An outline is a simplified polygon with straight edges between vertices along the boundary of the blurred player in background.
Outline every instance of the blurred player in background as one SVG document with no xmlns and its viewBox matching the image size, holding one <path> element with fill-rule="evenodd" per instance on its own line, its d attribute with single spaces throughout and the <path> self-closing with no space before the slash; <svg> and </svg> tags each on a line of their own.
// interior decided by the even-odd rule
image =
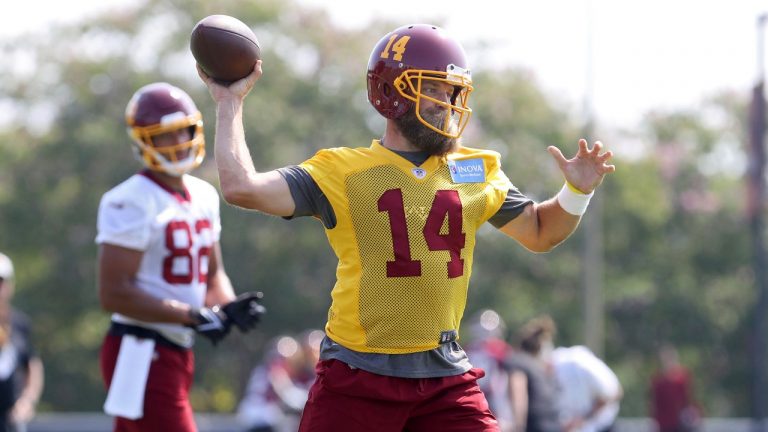
<svg viewBox="0 0 768 432">
<path fill-rule="evenodd" d="M 247 426 L 246 432 L 294 432 L 298 429 L 299 418 L 304 408 L 310 387 L 315 379 L 315 366 L 319 358 L 319 348 L 325 333 L 320 330 L 306 330 L 295 338 L 287 335 L 278 336 L 266 353 L 262 361 L 252 372 L 243 398 L 238 407 L 238 419 Z"/>
<path fill-rule="evenodd" d="M 561 422 L 566 432 L 611 432 L 620 409 L 619 403 L 623 396 L 623 391 L 618 378 L 612 370 L 588 348 L 584 346 L 573 346 L 571 347 L 559 347 L 553 351 L 552 361 L 558 384 L 558 403 Z"/>
<path fill-rule="evenodd" d="M 112 313 L 112 322 L 101 349 L 102 376 L 109 390 L 104 410 L 115 417 L 114 431 L 136 431 L 189 432 L 196 431 L 189 395 L 194 369 L 192 346 L 195 332 L 216 343 L 227 335 L 233 322 L 243 331 L 254 327 L 263 309 L 257 303 L 258 293 L 248 293 L 236 298 L 223 265 L 219 243 L 220 226 L 218 193 L 211 184 L 187 174 L 202 162 L 205 153 L 202 118 L 193 101 L 183 90 L 166 83 L 153 83 L 141 88 L 133 95 L 126 109 L 126 120 L 134 151 L 145 168 L 103 195 L 98 211 L 98 289 L 102 308 Z"/>
<path fill-rule="evenodd" d="M 687 368 L 680 363 L 677 349 L 671 345 L 665 344 L 658 350 L 659 369 L 653 376 L 651 381 L 650 396 L 651 415 L 657 425 L 659 432 L 693 432 L 699 430 L 701 423 L 701 410 L 693 394 L 693 383 L 690 373 Z"/>
<path fill-rule="evenodd" d="M 514 425 L 510 403 L 509 384 L 509 373 L 503 365 L 507 358 L 512 355 L 513 349 L 506 341 L 506 324 L 496 311 L 489 309 L 484 309 L 473 316 L 469 323 L 469 342 L 465 348 L 466 353 L 471 360 L 473 366 L 483 370 L 486 375 L 477 381 L 489 404 L 491 411 L 499 422 L 501 432 L 511 432 Z"/>
<path fill-rule="evenodd" d="M 42 393 L 44 382 L 44 369 L 42 361 L 35 351 L 32 344 L 30 322 L 27 316 L 10 305 L 14 292 L 15 277 L 13 263 L 7 255 L 0 253 L 0 411 L 2 415 L 0 422 L 0 432 L 24 432 L 26 425 L 35 415 L 35 409 Z"/>
<path fill-rule="evenodd" d="M 511 403 L 515 425 L 514 432 L 560 432 L 564 430 L 560 423 L 558 404 L 558 385 L 552 364 L 552 356 L 556 326 L 551 317 L 544 315 L 530 320 L 518 331 L 518 349 L 510 356 L 505 364 L 510 374 L 510 389 Z"/>
<path fill-rule="evenodd" d="M 534 252 L 549 251 L 573 233 L 595 188 L 614 167 L 607 164 L 612 153 L 603 153 L 600 142 L 589 148 L 585 140 L 579 142 L 577 155 L 567 160 L 554 145 L 548 148 L 568 183 L 557 196 L 538 204 L 521 194 L 501 170 L 499 153 L 465 147 L 458 141 L 472 113 L 468 103 L 473 81 L 462 45 L 441 28 L 422 24 L 397 28 L 376 43 L 368 63 L 368 97 L 374 108 L 387 119 L 385 133 L 368 147 L 323 149 L 301 165 L 257 173 L 244 138 L 243 101 L 263 72 L 259 60 L 250 76 L 224 87 L 197 68 L 216 103 L 217 123 L 215 149 L 223 197 L 233 205 L 287 218 L 313 216 L 320 220 L 339 262 L 317 373 L 301 422 L 300 431 L 404 431 L 497 431 L 498 426 L 477 383 L 484 373 L 472 366 L 457 339 L 466 300 L 476 232 L 487 221 Z"/>
</svg>

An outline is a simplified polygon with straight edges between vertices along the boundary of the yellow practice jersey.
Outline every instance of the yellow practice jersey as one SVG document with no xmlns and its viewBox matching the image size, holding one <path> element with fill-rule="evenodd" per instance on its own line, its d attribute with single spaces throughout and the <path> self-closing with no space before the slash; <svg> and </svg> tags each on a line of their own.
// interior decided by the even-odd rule
<svg viewBox="0 0 768 432">
<path fill-rule="evenodd" d="M 430 350 L 456 339 L 465 306 L 477 229 L 499 209 L 512 185 L 499 166 L 499 154 L 492 151 L 463 148 L 444 157 L 431 157 L 418 167 L 374 140 L 370 148 L 338 148 L 322 150 L 300 166 L 310 174 L 329 201 L 337 218 L 336 226 L 326 229 L 327 237 L 339 260 L 326 331 L 332 340 L 354 351 L 375 353 L 398 354 Z"/>
</svg>

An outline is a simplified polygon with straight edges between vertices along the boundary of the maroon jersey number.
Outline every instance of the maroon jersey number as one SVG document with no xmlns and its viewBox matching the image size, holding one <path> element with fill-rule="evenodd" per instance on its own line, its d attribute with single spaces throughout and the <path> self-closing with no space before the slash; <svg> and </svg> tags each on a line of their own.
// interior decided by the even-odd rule
<svg viewBox="0 0 768 432">
<path fill-rule="evenodd" d="M 451 259 L 447 264 L 448 278 L 455 278 L 463 275 L 464 260 L 460 258 L 461 252 L 465 245 L 465 235 L 462 229 L 462 205 L 457 190 L 440 190 L 436 193 L 423 229 L 423 234 L 429 250 L 434 251 L 444 250 L 449 251 Z M 390 189 L 383 193 L 378 202 L 378 211 L 388 213 L 393 244 L 394 260 L 386 262 L 387 277 L 409 277 L 421 275 L 421 261 L 412 259 L 402 192 L 400 189 Z M 441 229 L 447 217 L 447 232 L 441 234 Z"/>
<path fill-rule="evenodd" d="M 185 221 L 171 221 L 166 225 L 165 236 L 166 247 L 170 253 L 163 261 L 163 277 L 168 283 L 175 284 L 188 284 L 192 282 L 194 278 L 193 265 L 193 256 L 191 251 L 192 241 L 192 232 L 189 224 Z M 211 250 L 209 246 L 201 246 L 198 251 L 196 264 L 199 282 L 205 282 L 207 279 L 207 269 L 202 266 L 203 258 L 208 259 Z M 210 221 L 206 220 L 198 220 L 195 224 L 195 233 L 199 233 L 206 229 L 210 229 L 211 225 Z M 187 270 L 183 273 L 174 273 L 174 269 L 178 272 L 179 268 L 174 268 L 174 262 L 178 259 L 184 259 L 187 264 Z M 181 231 L 186 236 L 186 240 L 183 245 L 176 245 L 175 231 Z"/>
</svg>

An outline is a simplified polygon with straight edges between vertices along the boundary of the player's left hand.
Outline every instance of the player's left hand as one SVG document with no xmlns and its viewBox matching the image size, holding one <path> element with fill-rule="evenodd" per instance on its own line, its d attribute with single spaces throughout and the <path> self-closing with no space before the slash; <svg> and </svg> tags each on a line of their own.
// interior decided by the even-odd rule
<svg viewBox="0 0 768 432">
<path fill-rule="evenodd" d="M 190 310 L 189 315 L 195 323 L 188 326 L 194 329 L 196 333 L 209 339 L 214 346 L 227 336 L 230 330 L 231 325 L 222 310 L 221 310 L 218 305 L 211 308 L 202 308 Z"/>
<path fill-rule="evenodd" d="M 221 308 L 222 312 L 226 315 L 229 322 L 234 323 L 243 333 L 255 327 L 266 310 L 259 302 L 264 295 L 260 292 L 249 292 L 240 295 L 234 300 Z"/>
<path fill-rule="evenodd" d="M 565 178 L 573 187 L 586 194 L 590 193 L 600 185 L 605 175 L 615 171 L 615 166 L 607 163 L 613 155 L 611 151 L 600 153 L 603 147 L 601 141 L 596 141 L 590 150 L 586 139 L 580 139 L 578 143 L 579 148 L 575 156 L 570 159 L 566 159 L 560 150 L 554 146 L 550 146 L 546 149 L 553 157 L 557 163 Z"/>
</svg>

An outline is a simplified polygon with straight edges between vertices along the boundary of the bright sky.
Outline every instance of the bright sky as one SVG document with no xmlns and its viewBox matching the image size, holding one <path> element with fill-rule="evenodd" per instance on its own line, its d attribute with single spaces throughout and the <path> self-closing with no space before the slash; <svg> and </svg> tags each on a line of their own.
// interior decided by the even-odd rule
<svg viewBox="0 0 768 432">
<path fill-rule="evenodd" d="M 695 108 L 702 99 L 724 89 L 747 93 L 758 75 L 758 16 L 768 13 L 768 2 L 764 0 L 647 0 L 639 1 L 617 0 L 389 0 L 374 2 L 363 0 L 297 0 L 302 4 L 327 9 L 337 24 L 350 27 L 362 27 L 374 16 L 390 18 L 401 24 L 417 22 L 441 22 L 464 43 L 475 69 L 501 64 L 529 69 L 544 89 L 577 113 L 589 94 L 599 126 L 631 127 L 636 124 L 644 113 L 653 109 Z M 93 12 L 128 3 L 128 0 L 27 0 L 11 2 L 3 7 L 7 15 L 0 37 L 22 30 L 44 25 L 51 20 L 71 21 Z M 493 49 L 483 54 L 471 49 L 479 39 L 489 42 Z"/>
</svg>

